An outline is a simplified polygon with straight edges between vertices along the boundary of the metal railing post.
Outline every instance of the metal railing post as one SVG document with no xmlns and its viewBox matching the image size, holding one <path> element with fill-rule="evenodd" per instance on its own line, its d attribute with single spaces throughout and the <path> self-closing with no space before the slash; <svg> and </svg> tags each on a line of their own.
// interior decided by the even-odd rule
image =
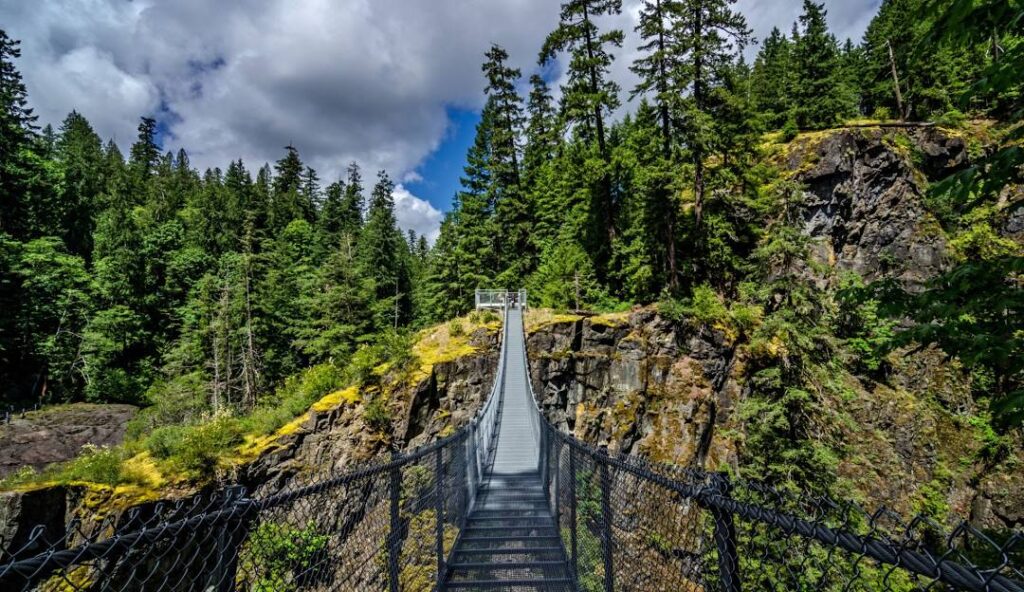
<svg viewBox="0 0 1024 592">
<path fill-rule="evenodd" d="M 540 418 L 538 418 L 538 429 L 540 438 L 539 447 L 540 451 L 539 468 L 541 472 L 542 482 L 546 497 L 550 487 L 550 477 L 548 464 L 547 431 L 540 423 Z"/>
<path fill-rule="evenodd" d="M 213 580 L 219 592 L 226 592 L 235 589 L 235 582 L 239 556 L 242 546 L 248 535 L 250 521 L 253 517 L 253 511 L 256 507 L 254 502 L 246 497 L 247 489 L 243 486 L 231 486 L 226 489 L 225 496 L 225 508 L 232 508 L 232 515 L 218 535 L 217 541 L 218 549 L 217 563 L 214 569 Z"/>
<path fill-rule="evenodd" d="M 570 543 L 571 565 L 573 581 L 578 583 L 578 551 L 577 528 L 577 480 L 575 456 L 575 450 L 570 444 L 569 451 L 569 476 L 570 510 Z"/>
<path fill-rule="evenodd" d="M 443 454 L 442 448 L 437 448 L 435 462 L 435 507 L 436 529 L 437 575 L 437 591 L 440 592 L 444 590 L 445 568 L 444 537 L 444 504 L 444 477 Z"/>
<path fill-rule="evenodd" d="M 388 579 L 390 592 L 399 592 L 399 581 L 400 527 L 401 529 L 400 510 L 401 468 L 396 464 L 389 470 L 390 518 L 390 524 L 388 542 Z M 398 452 L 392 452 L 392 461 L 396 461 L 399 457 Z"/>
<path fill-rule="evenodd" d="M 614 592 L 614 571 L 612 551 L 613 545 L 611 495 L 611 486 L 608 465 L 604 456 L 606 449 L 602 447 L 602 455 L 595 456 L 595 460 L 600 463 L 599 473 L 601 494 L 601 505 L 603 529 L 602 536 L 602 550 L 604 570 L 605 592 Z"/>
<path fill-rule="evenodd" d="M 734 520 L 730 512 L 717 508 L 711 508 L 714 521 L 714 539 L 718 556 L 718 566 L 722 592 L 741 592 L 741 586 Z M 720 495 L 728 498 L 731 494 L 731 484 L 727 474 L 719 472 L 710 474 L 710 486 Z"/>
<path fill-rule="evenodd" d="M 471 512 L 475 505 L 476 497 L 476 486 L 474 478 L 474 472 L 477 466 L 476 418 L 470 422 L 470 428 L 466 442 L 465 454 L 466 458 L 466 489 L 467 497 L 466 512 L 467 516 Z"/>
<path fill-rule="evenodd" d="M 560 523 L 561 507 L 560 489 L 561 473 L 560 469 L 561 451 L 561 441 L 556 437 L 553 448 L 554 452 L 555 471 L 554 476 L 554 501 L 553 505 L 554 513 L 554 522 L 560 534 L 561 531 Z"/>
</svg>

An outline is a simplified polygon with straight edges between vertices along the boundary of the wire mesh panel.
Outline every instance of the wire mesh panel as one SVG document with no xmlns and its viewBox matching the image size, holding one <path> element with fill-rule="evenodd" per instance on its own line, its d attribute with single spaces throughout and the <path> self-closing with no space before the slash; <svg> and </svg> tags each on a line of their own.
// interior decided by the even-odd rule
<svg viewBox="0 0 1024 592">
<path fill-rule="evenodd" d="M 951 531 L 930 519 L 918 516 L 909 521 L 884 507 L 870 514 L 853 502 L 840 503 L 826 497 L 788 493 L 756 482 L 741 481 L 707 491 L 706 503 L 733 517 L 734 562 L 715 562 L 735 571 L 724 578 L 721 570 L 709 574 L 709 589 L 730 591 L 740 589 L 773 590 L 936 591 L 959 590 L 1005 590 L 1024 591 L 1024 536 L 1018 531 L 985 534 L 963 522 Z M 719 548 L 711 551 L 719 559 Z"/>
<path fill-rule="evenodd" d="M 1024 535 L 1018 531 L 985 534 L 965 523 L 948 532 L 935 522 L 919 517 L 909 521 L 886 509 L 870 514 L 853 503 L 839 503 L 824 497 L 786 493 L 758 482 L 732 481 L 725 475 L 650 463 L 635 457 L 615 457 L 561 434 L 545 423 L 552 442 L 544 453 L 552 469 L 548 493 L 556 508 L 560 533 L 578 590 L 591 591 L 685 590 L 735 592 L 742 590 L 889 591 L 894 592 L 963 590 L 1024 592 Z"/>
<path fill-rule="evenodd" d="M 508 339 L 510 330 L 521 331 L 522 316 L 511 329 L 507 307 L 498 377 L 485 406 L 468 425 L 451 436 L 417 450 L 380 459 L 337 476 L 252 496 L 239 486 L 170 503 L 148 504 L 98 520 L 0 533 L 11 538 L 0 541 L 0 591 L 139 592 L 227 592 L 496 590 L 737 592 L 747 590 L 1024 592 L 1024 534 L 1017 530 L 983 533 L 965 523 L 950 532 L 921 516 L 908 521 L 884 509 L 870 514 L 854 504 L 812 495 L 786 492 L 758 482 L 730 480 L 726 475 L 654 463 L 637 457 L 609 455 L 553 428 L 537 407 L 527 379 L 523 339 Z M 500 465 L 496 451 L 502 446 L 520 447 L 517 462 Z M 512 413 L 505 412 L 507 400 L 522 402 L 526 393 L 531 404 Z M 518 437 L 501 439 L 502 428 L 515 427 Z"/>
<path fill-rule="evenodd" d="M 639 458 L 612 458 L 564 436 L 548 432 L 552 442 L 547 451 L 553 474 L 548 489 L 552 499 L 557 501 L 555 510 L 563 543 L 578 589 L 590 592 L 611 590 L 652 591 L 669 590 L 703 590 L 704 532 L 702 528 L 702 510 L 692 499 L 681 495 L 669 479 L 657 479 Z"/>
<path fill-rule="evenodd" d="M 471 429 L 467 428 L 446 439 L 404 455 L 396 455 L 327 480 L 291 487 L 267 497 L 248 498 L 240 487 L 175 503 L 136 509 L 85 528 L 76 523 L 56 539 L 39 528 L 28 541 L 5 550 L 0 567 L 0 590 L 6 591 L 130 592 L 226 591 L 231 590 L 259 592 L 397 590 L 432 591 L 443 574 L 444 561 L 464 523 L 470 502 L 467 481 Z"/>
</svg>

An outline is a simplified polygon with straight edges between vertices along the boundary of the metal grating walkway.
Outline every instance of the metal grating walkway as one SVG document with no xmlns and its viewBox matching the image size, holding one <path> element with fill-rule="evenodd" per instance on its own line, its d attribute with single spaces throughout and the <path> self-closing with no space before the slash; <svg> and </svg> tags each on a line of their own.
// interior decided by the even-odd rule
<svg viewBox="0 0 1024 592">
<path fill-rule="evenodd" d="M 540 473 L 540 447 L 536 413 L 529 388 L 521 308 L 508 309 L 507 318 L 508 328 L 504 342 L 505 368 L 497 429 L 497 442 L 492 465 L 486 468 L 477 491 L 477 501 L 452 552 L 445 588 L 461 590 L 500 590 L 560 592 L 574 589 L 558 526 L 553 517 Z"/>
</svg>

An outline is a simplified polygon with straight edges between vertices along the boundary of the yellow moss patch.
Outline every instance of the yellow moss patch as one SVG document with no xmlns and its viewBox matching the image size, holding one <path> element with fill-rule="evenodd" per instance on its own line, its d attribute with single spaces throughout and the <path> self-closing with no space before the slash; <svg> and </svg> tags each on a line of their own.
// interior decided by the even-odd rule
<svg viewBox="0 0 1024 592">
<path fill-rule="evenodd" d="M 594 325 L 598 325 L 610 327 L 618 327 L 627 324 L 631 313 L 628 311 L 623 311 L 619 312 L 607 313 L 594 316 L 589 318 L 590 323 Z"/>
<path fill-rule="evenodd" d="M 434 365 L 447 362 L 477 353 L 480 349 L 470 343 L 470 336 L 478 330 L 483 329 L 489 332 L 498 332 L 501 328 L 501 320 L 484 321 L 479 314 L 470 314 L 421 331 L 412 351 L 420 363 L 420 367 L 411 377 L 413 382 L 423 379 L 430 374 Z M 457 328 L 458 335 L 452 332 L 453 327 Z"/>
<path fill-rule="evenodd" d="M 531 308 L 526 311 L 524 322 L 526 333 L 532 333 L 551 325 L 562 323 L 569 323 L 581 320 L 583 317 L 578 315 L 558 313 L 551 309 L 541 309 Z"/>
<path fill-rule="evenodd" d="M 90 510 L 90 516 L 97 520 L 101 520 L 108 516 L 144 503 L 157 501 L 162 498 L 160 491 L 136 485 L 121 485 L 114 487 L 84 482 L 74 482 L 69 485 L 83 488 L 85 492 L 82 501 L 82 506 Z"/>
<path fill-rule="evenodd" d="M 345 403 L 352 404 L 358 403 L 361 399 L 358 387 L 354 385 L 344 389 L 336 391 L 325 396 L 311 406 L 311 410 L 318 412 L 328 411 L 335 408 Z"/>
<path fill-rule="evenodd" d="M 162 487 L 167 480 L 155 461 L 148 452 L 142 452 L 126 460 L 123 464 L 123 468 L 125 472 L 131 475 L 132 479 L 141 485 L 155 489 Z"/>
<path fill-rule="evenodd" d="M 309 418 L 311 413 L 307 412 L 286 424 L 271 434 L 259 436 L 250 434 L 244 437 L 244 443 L 237 448 L 235 453 L 220 459 L 219 466 L 226 468 L 256 459 L 267 451 L 276 446 L 281 438 L 297 432 Z"/>
<path fill-rule="evenodd" d="M 43 585 L 39 588 L 41 592 L 78 592 L 82 590 L 87 590 L 92 588 L 95 582 L 94 576 L 95 568 L 89 565 L 82 565 L 65 572 L 61 571 L 42 584 Z"/>
</svg>

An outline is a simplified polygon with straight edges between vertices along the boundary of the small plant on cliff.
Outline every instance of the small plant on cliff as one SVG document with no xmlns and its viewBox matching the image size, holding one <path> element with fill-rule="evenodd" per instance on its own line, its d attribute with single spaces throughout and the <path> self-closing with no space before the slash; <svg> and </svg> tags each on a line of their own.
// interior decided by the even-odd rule
<svg viewBox="0 0 1024 592">
<path fill-rule="evenodd" d="M 448 327 L 449 332 L 450 336 L 455 337 L 459 337 L 465 334 L 465 330 L 463 325 L 461 321 L 456 319 L 449 322 Z"/>
<path fill-rule="evenodd" d="M 383 395 L 378 393 L 367 401 L 364 410 L 363 417 L 368 427 L 377 432 L 385 434 L 390 427 L 392 418 L 388 405 L 387 398 Z"/>
<path fill-rule="evenodd" d="M 324 572 L 320 567 L 326 562 L 329 537 L 321 533 L 314 522 L 310 521 L 302 527 L 274 522 L 263 522 L 252 533 L 239 555 L 239 574 L 242 581 L 251 579 L 253 592 L 292 592 L 314 582 Z"/>
</svg>

